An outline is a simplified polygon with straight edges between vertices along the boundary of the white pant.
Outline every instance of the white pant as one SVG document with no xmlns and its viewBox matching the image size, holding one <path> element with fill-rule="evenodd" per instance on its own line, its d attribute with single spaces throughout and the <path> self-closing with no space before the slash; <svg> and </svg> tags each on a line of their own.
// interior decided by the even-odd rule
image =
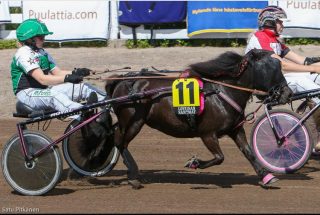
<svg viewBox="0 0 320 215">
<path fill-rule="evenodd" d="M 51 86 L 45 89 L 30 88 L 25 90 L 21 90 L 16 96 L 19 101 L 27 105 L 34 110 L 51 110 L 53 109 L 62 112 L 69 111 L 81 107 L 82 105 L 78 103 L 81 100 L 87 99 L 91 92 L 97 92 L 98 97 L 98 101 L 105 99 L 105 95 L 101 94 L 103 93 L 88 84 L 83 83 L 77 84 L 68 83 L 58 84 L 60 85 Z"/>
<path fill-rule="evenodd" d="M 318 73 L 311 74 L 308 72 L 304 72 L 302 73 L 288 73 L 284 74 L 284 76 L 288 84 L 288 85 L 294 93 L 302 92 L 303 91 L 316 89 L 320 89 L 320 77 Z M 311 99 L 316 103 L 320 102 L 320 98 L 316 97 Z"/>
</svg>

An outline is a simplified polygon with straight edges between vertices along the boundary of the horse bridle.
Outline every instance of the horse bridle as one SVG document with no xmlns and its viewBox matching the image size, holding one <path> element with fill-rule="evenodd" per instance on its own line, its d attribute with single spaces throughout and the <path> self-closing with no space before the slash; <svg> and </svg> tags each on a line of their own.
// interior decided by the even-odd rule
<svg viewBox="0 0 320 215">
<path fill-rule="evenodd" d="M 244 87 L 237 86 L 232 84 L 228 84 L 223 82 L 213 80 L 205 78 L 202 78 L 202 80 L 206 80 L 205 81 L 217 84 L 231 88 L 243 91 L 246 91 L 251 93 L 255 95 L 268 95 L 268 92 L 263 91 L 255 89 L 254 85 L 253 85 L 253 89 Z M 238 72 L 234 74 L 230 74 L 230 76 L 234 78 L 239 77 L 243 74 L 246 69 L 247 69 L 249 61 L 248 61 L 247 57 L 244 57 L 239 64 L 238 68 L 239 68 Z M 254 75 L 253 73 L 252 82 L 253 83 L 254 83 Z"/>
</svg>

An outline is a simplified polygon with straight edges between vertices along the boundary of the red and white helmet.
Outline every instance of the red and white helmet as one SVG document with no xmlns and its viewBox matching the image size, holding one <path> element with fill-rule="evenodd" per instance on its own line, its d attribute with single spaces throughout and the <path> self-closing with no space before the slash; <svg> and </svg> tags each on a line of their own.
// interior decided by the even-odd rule
<svg viewBox="0 0 320 215">
<path fill-rule="evenodd" d="M 271 28 L 275 29 L 276 27 L 276 22 L 277 20 L 281 20 L 283 21 L 287 20 L 287 15 L 285 11 L 281 8 L 280 7 L 271 5 L 272 6 L 268 6 L 261 11 L 258 16 L 258 23 L 259 29 L 267 27 L 267 28 Z"/>
</svg>

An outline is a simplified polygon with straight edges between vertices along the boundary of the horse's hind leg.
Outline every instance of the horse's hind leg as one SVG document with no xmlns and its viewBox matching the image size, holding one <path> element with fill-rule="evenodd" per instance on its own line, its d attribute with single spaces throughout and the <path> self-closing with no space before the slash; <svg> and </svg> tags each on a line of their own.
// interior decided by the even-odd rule
<svg viewBox="0 0 320 215">
<path fill-rule="evenodd" d="M 127 175 L 128 179 L 128 183 L 132 186 L 133 189 L 139 189 L 144 187 L 141 184 L 141 183 L 138 178 L 139 178 L 139 170 L 137 165 L 131 154 L 127 148 L 124 148 L 122 152 L 121 153 L 123 160 L 124 163 L 128 169 Z"/>
<path fill-rule="evenodd" d="M 233 133 L 234 134 L 229 135 L 235 142 L 240 150 L 250 162 L 257 174 L 261 180 L 261 184 L 264 186 L 267 186 L 279 180 L 269 172 L 259 164 L 253 154 L 251 149 L 248 144 L 244 129 L 245 128 L 241 127 Z"/>
<path fill-rule="evenodd" d="M 209 134 L 211 135 L 202 136 L 201 138 L 203 142 L 208 149 L 214 156 L 213 160 L 203 161 L 199 159 L 191 159 L 186 165 L 186 167 L 194 168 L 198 168 L 202 169 L 207 168 L 214 165 L 220 165 L 224 160 L 224 156 L 219 145 L 218 139 L 216 135 L 214 134 Z"/>
<path fill-rule="evenodd" d="M 120 152 L 123 159 L 123 162 L 126 166 L 128 170 L 127 173 L 128 181 L 131 186 L 135 189 L 138 189 L 143 188 L 138 178 L 139 178 L 139 170 L 137 165 L 134 159 L 128 149 L 128 145 L 131 140 L 139 133 L 145 121 L 141 120 L 140 121 L 136 121 L 133 125 L 129 126 L 126 126 L 129 128 L 124 132 L 122 132 L 121 129 L 118 129 L 115 134 L 115 143 Z"/>
</svg>

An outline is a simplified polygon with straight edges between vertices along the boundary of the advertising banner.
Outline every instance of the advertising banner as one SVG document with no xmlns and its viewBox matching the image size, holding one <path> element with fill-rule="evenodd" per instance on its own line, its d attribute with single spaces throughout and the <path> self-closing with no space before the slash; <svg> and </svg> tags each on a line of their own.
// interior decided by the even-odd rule
<svg viewBox="0 0 320 215">
<path fill-rule="evenodd" d="M 268 5 L 268 1 L 188 1 L 188 36 L 191 37 L 198 34 L 207 33 L 230 33 L 247 32 L 251 32 L 257 28 L 257 17 L 262 8 L 266 7 Z"/>
<path fill-rule="evenodd" d="M 168 23 L 181 22 L 185 20 L 186 16 L 186 9 L 187 3 L 184 1 L 120 1 L 119 6 L 119 24 L 147 24 Z"/>
<path fill-rule="evenodd" d="M 61 41 L 84 40 L 104 40 L 108 39 L 109 31 L 108 27 L 109 25 L 109 1 L 71 1 L 47 0 L 45 1 L 29 0 L 23 2 L 23 19 L 35 18 L 40 20 L 45 23 L 50 31 L 55 33 L 46 37 L 46 41 Z"/>
<path fill-rule="evenodd" d="M 320 20 L 319 22 L 320 14 L 320 1 L 318 0 L 299 0 L 301 1 L 293 0 L 289 0 L 285 1 L 271 1 L 270 3 L 274 5 L 277 5 L 284 9 L 287 14 L 288 20 L 288 21 L 284 23 L 285 28 L 297 28 L 316 29 L 320 30 Z"/>
</svg>

